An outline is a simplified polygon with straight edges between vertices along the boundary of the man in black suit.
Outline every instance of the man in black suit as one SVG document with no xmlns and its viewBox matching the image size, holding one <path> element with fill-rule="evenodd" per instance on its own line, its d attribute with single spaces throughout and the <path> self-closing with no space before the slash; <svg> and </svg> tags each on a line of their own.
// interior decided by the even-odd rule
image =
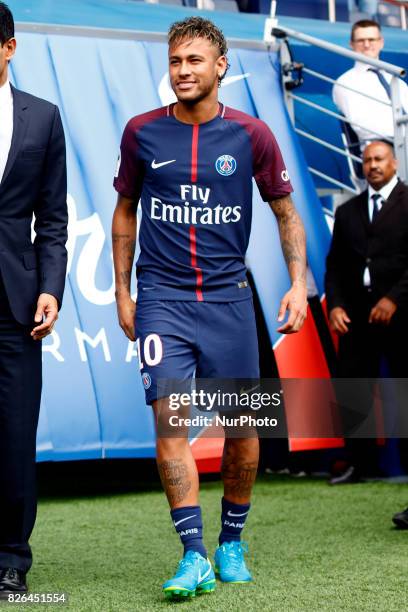
<svg viewBox="0 0 408 612">
<path fill-rule="evenodd" d="M 378 141 L 368 145 L 363 152 L 363 169 L 369 188 L 337 209 L 331 247 L 327 259 L 326 282 L 326 294 L 331 328 L 339 335 L 338 370 L 337 376 L 344 378 L 378 378 L 382 361 L 386 363 L 389 376 L 397 378 L 408 377 L 408 361 L 406 357 L 406 347 L 408 324 L 408 187 L 397 179 L 397 165 L 391 145 Z M 330 482 L 338 484 L 356 481 L 359 477 L 358 465 L 352 465 L 346 473 Z M 346 445 L 350 452 L 351 463 L 358 461 L 357 446 L 349 440 Z"/>
<path fill-rule="evenodd" d="M 34 525 L 36 513 L 35 469 L 36 432 L 39 413 L 41 389 L 41 339 L 50 333 L 57 318 L 65 283 L 67 224 L 65 140 L 58 108 L 50 103 L 15 89 L 8 81 L 8 64 L 15 51 L 14 24 L 12 14 L 6 5 L 0 1 L 0 598 L 6 598 L 8 593 L 27 590 L 26 574 L 32 564 L 32 553 L 28 541 Z M 34 214 L 36 239 L 31 243 L 31 225 Z"/>
</svg>

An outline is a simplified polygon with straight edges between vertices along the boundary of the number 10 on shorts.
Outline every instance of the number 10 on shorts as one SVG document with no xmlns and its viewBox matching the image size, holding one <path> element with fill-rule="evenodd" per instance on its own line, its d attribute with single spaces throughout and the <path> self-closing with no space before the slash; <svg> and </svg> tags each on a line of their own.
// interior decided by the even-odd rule
<svg viewBox="0 0 408 612">
<path fill-rule="evenodd" d="M 137 337 L 136 344 L 140 370 L 144 368 L 145 364 L 150 367 L 158 365 L 161 361 L 163 356 L 163 345 L 159 335 L 154 333 L 147 336 L 144 341 Z"/>
</svg>

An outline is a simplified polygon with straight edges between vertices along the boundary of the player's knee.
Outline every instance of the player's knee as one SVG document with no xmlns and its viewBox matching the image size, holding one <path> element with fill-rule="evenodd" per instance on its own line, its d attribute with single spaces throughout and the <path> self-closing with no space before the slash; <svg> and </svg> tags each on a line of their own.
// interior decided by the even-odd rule
<svg viewBox="0 0 408 612">
<path fill-rule="evenodd" d="M 173 456 L 178 457 L 186 452 L 190 448 L 188 436 L 178 437 L 162 437 L 158 436 L 156 444 L 158 452 L 165 454 L 167 456 Z"/>
</svg>

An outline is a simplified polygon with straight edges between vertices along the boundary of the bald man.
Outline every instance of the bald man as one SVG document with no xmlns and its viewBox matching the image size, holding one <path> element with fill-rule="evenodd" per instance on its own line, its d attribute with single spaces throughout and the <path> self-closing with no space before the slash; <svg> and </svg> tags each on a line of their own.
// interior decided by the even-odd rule
<svg viewBox="0 0 408 612">
<path fill-rule="evenodd" d="M 408 340 L 408 189 L 397 177 L 397 164 L 392 147 L 380 140 L 367 145 L 363 153 L 363 171 L 368 183 L 368 189 L 337 208 L 331 247 L 327 258 L 326 281 L 326 294 L 331 328 L 339 337 L 338 369 L 337 376 L 347 378 L 377 378 L 380 374 L 380 365 L 385 363 L 390 377 L 408 378 L 408 364 L 406 344 Z M 332 485 L 358 481 L 361 474 L 355 453 L 351 458 L 350 468 L 338 478 L 332 480 Z"/>
</svg>

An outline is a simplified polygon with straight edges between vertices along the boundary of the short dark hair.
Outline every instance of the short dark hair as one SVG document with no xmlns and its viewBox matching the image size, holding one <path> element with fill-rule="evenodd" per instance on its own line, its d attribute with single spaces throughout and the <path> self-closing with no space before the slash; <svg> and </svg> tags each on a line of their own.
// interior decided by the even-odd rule
<svg viewBox="0 0 408 612">
<path fill-rule="evenodd" d="M 369 145 L 374 144 L 380 144 L 385 145 L 388 147 L 392 154 L 394 159 L 396 159 L 394 143 L 391 141 L 384 138 L 379 138 L 371 141 L 364 147 L 364 151 Z"/>
<path fill-rule="evenodd" d="M 180 42 L 185 39 L 204 38 L 210 41 L 215 46 L 218 48 L 220 56 L 226 55 L 228 51 L 226 40 L 221 30 L 211 21 L 200 17 L 190 17 L 180 21 L 176 22 L 171 25 L 168 34 L 168 43 L 170 47 Z"/>
<path fill-rule="evenodd" d="M 2 47 L 9 39 L 14 38 L 14 20 L 11 11 L 8 6 L 4 3 L 0 1 L 0 43 Z"/>
<path fill-rule="evenodd" d="M 226 56 L 228 51 L 227 43 L 223 33 L 212 21 L 199 17 L 190 17 L 180 21 L 176 22 L 171 25 L 168 34 L 168 43 L 169 47 L 179 43 L 186 39 L 202 38 L 206 39 L 217 48 L 219 52 L 219 56 Z M 219 87 L 230 66 L 227 60 L 226 70 L 219 80 Z"/>
<path fill-rule="evenodd" d="M 381 34 L 381 27 L 379 23 L 374 20 L 365 19 L 357 21 L 353 24 L 351 32 L 351 41 L 355 40 L 354 39 L 355 30 L 359 28 L 376 27 L 379 31 Z"/>
</svg>

